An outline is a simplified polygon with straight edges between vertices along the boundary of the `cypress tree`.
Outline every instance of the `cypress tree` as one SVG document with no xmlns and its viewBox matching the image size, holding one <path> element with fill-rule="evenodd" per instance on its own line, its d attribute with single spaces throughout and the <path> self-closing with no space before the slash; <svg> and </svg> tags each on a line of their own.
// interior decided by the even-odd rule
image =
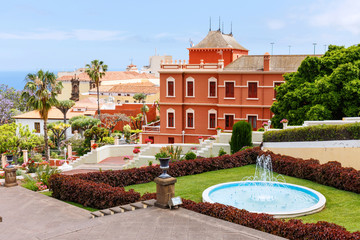
<svg viewBox="0 0 360 240">
<path fill-rule="evenodd" d="M 231 153 L 233 154 L 239 151 L 242 147 L 247 146 L 252 146 L 252 129 L 251 124 L 245 121 L 238 121 L 240 122 L 236 122 L 233 126 L 231 141 L 230 140 Z"/>
</svg>

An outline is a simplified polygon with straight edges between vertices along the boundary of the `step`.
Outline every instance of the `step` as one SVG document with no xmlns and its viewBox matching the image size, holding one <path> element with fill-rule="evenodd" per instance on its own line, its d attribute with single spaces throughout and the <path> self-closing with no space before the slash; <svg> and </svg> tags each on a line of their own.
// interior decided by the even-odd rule
<svg viewBox="0 0 360 240">
<path fill-rule="evenodd" d="M 95 211 L 97 212 L 93 212 L 89 213 L 92 215 L 92 218 L 105 216 L 103 215 L 104 214 L 99 211 Z"/>
<path fill-rule="evenodd" d="M 144 208 L 144 204 L 140 202 L 135 202 L 137 203 L 131 203 L 129 204 L 133 207 L 135 207 L 135 209 L 139 209 L 146 208 L 145 206 Z"/>
<path fill-rule="evenodd" d="M 114 208 L 110 208 L 108 209 L 115 213 L 121 213 L 125 212 L 125 210 L 119 207 L 112 207 Z"/>
<path fill-rule="evenodd" d="M 119 207 L 123 209 L 125 210 L 123 211 L 134 211 L 135 209 L 135 207 L 134 207 L 129 204 L 120 206 Z"/>
<path fill-rule="evenodd" d="M 108 209 L 104 209 L 99 211 L 103 214 L 105 215 L 103 216 L 107 215 L 111 215 L 115 213 L 114 212 Z"/>
<path fill-rule="evenodd" d="M 155 205 L 156 199 L 151 199 L 149 200 L 143 201 L 141 202 L 149 207 L 151 207 Z"/>
</svg>

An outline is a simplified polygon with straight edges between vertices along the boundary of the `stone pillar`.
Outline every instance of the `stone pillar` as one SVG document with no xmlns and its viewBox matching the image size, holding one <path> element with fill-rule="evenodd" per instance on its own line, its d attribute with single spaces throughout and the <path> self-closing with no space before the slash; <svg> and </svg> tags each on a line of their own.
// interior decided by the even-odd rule
<svg viewBox="0 0 360 240">
<path fill-rule="evenodd" d="M 119 145 L 119 137 L 117 136 L 115 136 L 114 141 L 114 145 Z"/>
<path fill-rule="evenodd" d="M 71 159 L 72 157 L 72 147 L 71 142 L 70 145 L 69 143 L 67 147 L 68 155 L 68 159 Z"/>
<path fill-rule="evenodd" d="M 22 150 L 23 154 L 23 161 L 26 165 L 28 161 L 28 150 Z"/>
<path fill-rule="evenodd" d="M 95 144 L 95 140 L 91 140 L 90 143 L 91 151 L 95 150 L 92 148 L 93 144 Z"/>
<path fill-rule="evenodd" d="M 1 156 L 2 166 L 2 167 L 4 170 L 7 163 L 6 160 L 6 157 L 3 153 Z"/>
<path fill-rule="evenodd" d="M 16 186 L 18 185 L 16 179 L 16 170 L 18 169 L 14 168 L 7 168 L 3 169 L 5 170 L 5 185 L 3 186 L 7 187 L 11 187 Z"/>
<path fill-rule="evenodd" d="M 157 188 L 156 192 L 157 196 L 157 201 L 155 202 L 155 206 L 162 208 L 168 208 L 168 204 L 169 200 L 175 196 L 174 191 L 175 193 L 175 184 L 177 181 L 177 179 L 172 177 L 170 178 L 160 178 L 156 177 L 154 181 L 156 184 Z"/>
</svg>

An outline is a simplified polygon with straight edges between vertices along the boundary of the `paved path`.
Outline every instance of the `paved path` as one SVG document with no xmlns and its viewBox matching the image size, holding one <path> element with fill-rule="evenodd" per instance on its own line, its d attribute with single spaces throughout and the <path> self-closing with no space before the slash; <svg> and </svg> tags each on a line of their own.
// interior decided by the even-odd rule
<svg viewBox="0 0 360 240">
<path fill-rule="evenodd" d="M 9 240 L 25 239 L 28 240 L 43 240 L 47 239 L 56 240 L 63 240 L 67 239 L 76 240 L 87 240 L 98 239 L 105 240 L 110 239 L 139 240 L 163 240 L 167 239 L 196 240 L 222 240 L 241 239 L 245 240 L 262 239 L 283 239 L 278 237 L 252 229 L 193 212 L 182 208 L 176 210 L 162 209 L 154 207 L 127 212 L 99 218 L 91 219 L 88 211 L 73 206 L 55 199 L 28 190 L 21 187 L 16 187 L 10 188 L 0 187 L 0 214 L 3 218 L 3 222 L 0 225 L 0 239 Z"/>
</svg>

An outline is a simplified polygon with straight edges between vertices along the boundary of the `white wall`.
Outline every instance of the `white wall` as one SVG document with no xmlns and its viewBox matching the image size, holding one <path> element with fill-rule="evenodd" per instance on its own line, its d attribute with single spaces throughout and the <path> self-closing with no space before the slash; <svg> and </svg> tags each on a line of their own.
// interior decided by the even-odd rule
<svg viewBox="0 0 360 240">
<path fill-rule="evenodd" d="M 28 126 L 30 131 L 35 131 L 35 122 L 39 122 L 40 124 L 40 133 L 36 133 L 34 134 L 40 135 L 44 135 L 44 121 L 41 119 L 15 119 L 15 122 L 18 123 L 22 124 L 23 126 L 27 125 Z M 68 128 L 66 132 L 67 136 L 68 137 L 72 137 L 73 135 L 71 132 L 71 128 L 72 127 Z M 63 122 L 63 119 L 54 120 L 49 118 L 48 123 L 60 121 Z M 67 122 L 68 124 L 68 119 Z"/>
</svg>

